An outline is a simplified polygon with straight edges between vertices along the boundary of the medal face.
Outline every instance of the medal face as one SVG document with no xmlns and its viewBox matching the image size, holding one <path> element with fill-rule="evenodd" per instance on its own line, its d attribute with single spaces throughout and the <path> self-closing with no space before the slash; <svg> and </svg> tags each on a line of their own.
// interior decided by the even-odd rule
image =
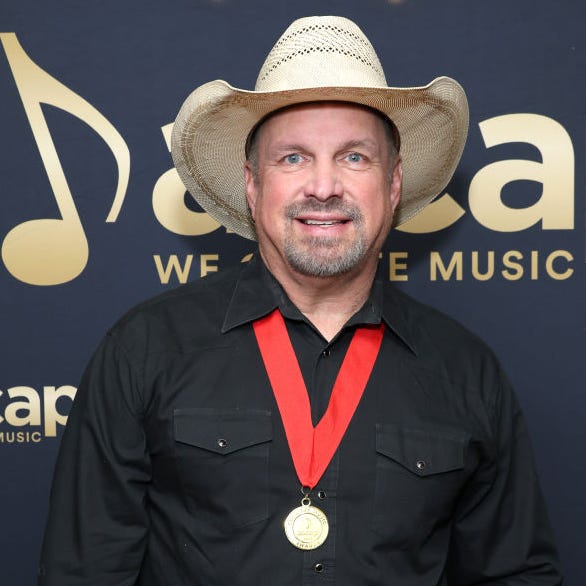
<svg viewBox="0 0 586 586">
<path fill-rule="evenodd" d="M 290 512 L 284 522 L 285 533 L 289 541 L 297 548 L 305 550 L 309 550 L 314 549 L 322 545 L 327 537 L 329 528 L 327 519 L 324 513 L 319 509 L 311 505 L 304 504 Z"/>
</svg>

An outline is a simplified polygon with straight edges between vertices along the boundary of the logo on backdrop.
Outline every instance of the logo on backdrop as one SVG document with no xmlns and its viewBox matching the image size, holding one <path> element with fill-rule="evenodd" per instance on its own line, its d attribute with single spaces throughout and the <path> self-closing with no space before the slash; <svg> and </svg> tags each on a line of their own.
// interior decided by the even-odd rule
<svg viewBox="0 0 586 586">
<path fill-rule="evenodd" d="M 56 437 L 59 429 L 66 425 L 68 411 L 76 393 L 76 388 L 70 385 L 57 386 L 45 386 L 39 389 L 28 386 L 16 386 L 0 391 L 0 444 L 15 444 L 40 443 L 46 438 Z"/>
<path fill-rule="evenodd" d="M 110 222 L 116 221 L 121 208 L 128 184 L 130 167 L 130 156 L 126 143 L 112 124 L 89 103 L 39 67 L 27 56 L 14 33 L 4 33 L 0 37 L 18 90 L 51 186 L 61 217 L 29 220 L 16 226 L 6 235 L 2 244 L 2 259 L 7 269 L 16 279 L 32 285 L 55 285 L 73 280 L 83 271 L 87 263 L 89 251 L 87 238 L 78 213 L 41 107 L 43 103 L 60 108 L 82 120 L 101 136 L 112 151 L 118 165 L 118 183 L 112 206 L 105 221 Z"/>
<path fill-rule="evenodd" d="M 89 250 L 88 241 L 40 104 L 47 104 L 60 108 L 85 122 L 105 141 L 115 158 L 118 174 L 117 186 L 106 222 L 115 222 L 123 205 L 129 181 L 130 153 L 125 141 L 113 125 L 91 104 L 36 65 L 23 49 L 14 33 L 1 33 L 0 38 L 60 212 L 60 218 L 31 219 L 12 228 L 4 237 L 1 248 L 2 262 L 13 277 L 27 284 L 45 286 L 67 283 L 80 275 L 87 265 Z M 469 212 L 480 225 L 495 232 L 518 232 L 539 224 L 542 230 L 572 230 L 574 226 L 574 151 L 570 135 L 556 120 L 538 114 L 516 113 L 491 118 L 480 122 L 479 126 L 486 148 L 509 143 L 528 143 L 540 151 L 541 161 L 514 159 L 495 161 L 481 168 L 471 180 L 468 192 Z M 429 281 L 439 281 L 471 279 L 485 281 L 495 278 L 511 280 L 547 278 L 564 281 L 572 276 L 574 256 L 569 250 L 527 250 L 451 252 L 429 251 Z M 152 205 L 155 217 L 164 228 L 178 235 L 202 236 L 222 227 L 207 214 L 188 209 L 184 203 L 185 190 L 175 170 L 171 168 L 160 177 L 153 188 Z M 191 277 L 217 271 L 221 266 L 219 254 L 155 256 L 153 258 L 155 273 L 162 284 L 184 283 Z M 432 233 L 451 227 L 467 213 L 447 192 L 417 216 L 397 230 L 414 234 Z M 542 185 L 539 200 L 527 207 L 509 207 L 502 199 L 503 188 L 514 181 L 530 181 Z M 388 276 L 390 280 L 405 281 L 409 279 L 409 252 L 390 252 L 388 256 Z M 168 150 L 172 124 L 161 128 Z"/>
</svg>

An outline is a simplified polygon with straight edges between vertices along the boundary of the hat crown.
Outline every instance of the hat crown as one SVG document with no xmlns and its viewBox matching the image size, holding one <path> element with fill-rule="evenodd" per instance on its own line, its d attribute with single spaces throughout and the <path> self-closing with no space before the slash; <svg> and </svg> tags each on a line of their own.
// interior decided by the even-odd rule
<svg viewBox="0 0 586 586">
<path fill-rule="evenodd" d="M 269 53 L 261 69 L 255 85 L 255 91 L 265 92 L 291 90 L 316 87 L 386 87 L 387 83 L 381 64 L 371 44 L 359 27 L 347 18 L 333 16 L 301 18 L 293 22 L 282 35 Z"/>
</svg>

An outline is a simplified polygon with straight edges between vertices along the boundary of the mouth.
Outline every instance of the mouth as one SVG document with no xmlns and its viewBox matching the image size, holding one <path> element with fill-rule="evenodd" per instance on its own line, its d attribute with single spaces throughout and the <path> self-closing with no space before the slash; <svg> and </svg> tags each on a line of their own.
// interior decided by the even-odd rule
<svg viewBox="0 0 586 586">
<path fill-rule="evenodd" d="M 306 225 L 311 226 L 327 227 L 345 224 L 351 220 L 344 219 L 334 219 L 322 220 L 318 219 L 298 218 L 298 221 Z"/>
<path fill-rule="evenodd" d="M 362 215 L 356 206 L 342 203 L 335 198 L 331 199 L 323 203 L 310 200 L 288 206 L 286 210 L 286 217 L 297 225 L 303 233 L 314 236 L 327 235 L 331 237 L 335 235 L 342 236 L 354 225 L 358 229 L 362 222 Z"/>
</svg>

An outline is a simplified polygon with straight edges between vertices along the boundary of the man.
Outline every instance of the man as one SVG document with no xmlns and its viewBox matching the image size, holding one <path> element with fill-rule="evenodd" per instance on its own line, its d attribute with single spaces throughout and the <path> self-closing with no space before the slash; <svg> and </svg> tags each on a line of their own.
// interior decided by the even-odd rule
<svg viewBox="0 0 586 586">
<path fill-rule="evenodd" d="M 163 295 L 133 310 L 111 330 L 85 373 L 65 434 L 57 466 L 38 582 L 47 586 L 94 585 L 340 585 L 560 585 L 556 554 L 534 471 L 528 437 L 516 400 L 495 358 L 480 341 L 450 319 L 406 297 L 375 277 L 378 255 L 392 225 L 407 220 L 446 186 L 463 149 L 467 125 L 467 106 L 463 91 L 455 81 L 443 77 L 422 88 L 389 89 L 377 57 L 361 30 L 344 18 L 322 17 L 294 21 L 269 54 L 253 92 L 240 91 L 219 80 L 200 87 L 186 101 L 176 121 L 172 149 L 176 167 L 191 192 L 212 215 L 243 236 L 258 240 L 259 252 L 249 263 Z"/>
</svg>

